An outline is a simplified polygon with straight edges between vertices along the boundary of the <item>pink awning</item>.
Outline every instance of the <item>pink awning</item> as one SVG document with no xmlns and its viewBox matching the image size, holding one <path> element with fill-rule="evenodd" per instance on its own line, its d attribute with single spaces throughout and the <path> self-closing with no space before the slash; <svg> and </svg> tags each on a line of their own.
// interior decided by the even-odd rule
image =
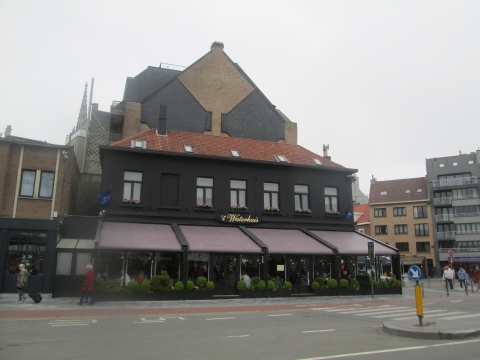
<svg viewBox="0 0 480 360">
<path fill-rule="evenodd" d="M 175 235 L 170 225 L 135 223 L 109 222 L 103 222 L 101 231 L 100 240 L 98 248 L 103 249 L 134 250 L 141 250 L 182 251 L 182 248 Z"/>
<path fill-rule="evenodd" d="M 333 250 L 322 244 L 318 241 L 299 230 L 279 229 L 269 229 L 247 228 L 250 231 L 268 246 L 268 252 L 272 254 L 320 254 L 329 255 L 333 254 Z"/>
<path fill-rule="evenodd" d="M 311 230 L 310 232 L 338 248 L 339 254 L 364 255 L 368 254 L 368 242 L 375 242 L 375 254 L 382 255 L 398 255 L 397 251 L 372 239 L 372 238 L 362 235 L 356 232 L 334 231 L 323 231 Z"/>
<path fill-rule="evenodd" d="M 194 226 L 180 225 L 180 229 L 189 243 L 188 251 L 197 252 L 211 252 L 234 253 L 262 253 L 262 249 L 252 240 L 237 227 L 225 227 L 203 226 Z"/>
</svg>

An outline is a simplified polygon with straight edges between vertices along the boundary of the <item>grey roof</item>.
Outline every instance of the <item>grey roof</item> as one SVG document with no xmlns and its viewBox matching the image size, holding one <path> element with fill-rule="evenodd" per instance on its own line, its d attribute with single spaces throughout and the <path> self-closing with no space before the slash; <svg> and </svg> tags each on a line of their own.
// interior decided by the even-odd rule
<svg viewBox="0 0 480 360">
<path fill-rule="evenodd" d="M 135 102 L 140 102 L 153 93 L 157 91 L 164 86 L 168 82 L 183 72 L 175 70 L 153 67 L 150 66 L 135 77 L 128 77 L 126 83 L 123 100 Z"/>
</svg>

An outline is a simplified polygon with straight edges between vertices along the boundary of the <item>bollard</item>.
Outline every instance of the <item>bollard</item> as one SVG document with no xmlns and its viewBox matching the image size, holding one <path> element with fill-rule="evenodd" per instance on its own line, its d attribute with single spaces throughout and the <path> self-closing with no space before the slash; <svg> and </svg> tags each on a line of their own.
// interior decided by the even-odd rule
<svg viewBox="0 0 480 360">
<path fill-rule="evenodd" d="M 422 291 L 422 297 L 425 298 L 424 287 L 423 282 L 421 283 Z"/>
<path fill-rule="evenodd" d="M 466 296 L 468 296 L 468 280 L 466 280 L 465 283 L 465 288 Z"/>
<path fill-rule="evenodd" d="M 445 285 L 447 293 L 447 297 L 449 297 L 449 285 L 448 281 L 445 280 Z"/>
</svg>

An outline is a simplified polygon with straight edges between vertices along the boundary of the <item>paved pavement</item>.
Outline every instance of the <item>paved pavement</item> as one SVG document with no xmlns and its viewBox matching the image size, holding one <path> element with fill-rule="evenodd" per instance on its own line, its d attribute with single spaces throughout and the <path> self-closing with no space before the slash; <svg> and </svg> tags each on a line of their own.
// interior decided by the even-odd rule
<svg viewBox="0 0 480 360">
<path fill-rule="evenodd" d="M 282 298 L 240 299 L 226 299 L 179 301 L 98 302 L 92 306 L 88 305 L 78 306 L 78 298 L 51 298 L 44 296 L 43 301 L 37 304 L 28 298 L 22 303 L 17 303 L 17 294 L 0 294 L 0 320 L 11 320 L 74 317 L 90 317 L 154 315 L 247 312 L 297 310 L 304 308 L 348 306 L 354 303 L 364 306 L 395 305 L 415 305 L 415 298 L 412 281 L 409 287 L 403 289 L 403 295 L 373 296 L 317 297 L 313 296 Z M 432 321 L 426 317 L 422 320 L 423 325 L 419 326 L 419 320 L 387 321 L 383 323 L 384 331 L 392 335 L 428 339 L 461 339 L 480 336 L 480 325 L 479 316 L 452 320 L 438 320 Z M 436 303 L 447 302 L 460 297 L 464 301 L 480 302 L 480 293 L 470 293 L 468 297 L 457 289 L 448 296 L 437 278 L 429 282 L 424 279 L 424 301 Z"/>
</svg>

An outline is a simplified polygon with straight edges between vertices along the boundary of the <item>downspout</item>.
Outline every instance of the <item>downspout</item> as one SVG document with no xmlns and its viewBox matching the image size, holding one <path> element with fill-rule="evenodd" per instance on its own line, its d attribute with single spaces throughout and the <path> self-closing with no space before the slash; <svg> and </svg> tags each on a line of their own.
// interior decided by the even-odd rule
<svg viewBox="0 0 480 360">
<path fill-rule="evenodd" d="M 14 205 L 13 209 L 12 218 L 15 218 L 17 209 L 18 200 L 20 185 L 22 172 L 23 162 L 24 151 L 24 147 L 22 144 L 21 149 L 19 164 L 17 175 L 17 179 L 16 190 L 14 198 Z"/>
</svg>

